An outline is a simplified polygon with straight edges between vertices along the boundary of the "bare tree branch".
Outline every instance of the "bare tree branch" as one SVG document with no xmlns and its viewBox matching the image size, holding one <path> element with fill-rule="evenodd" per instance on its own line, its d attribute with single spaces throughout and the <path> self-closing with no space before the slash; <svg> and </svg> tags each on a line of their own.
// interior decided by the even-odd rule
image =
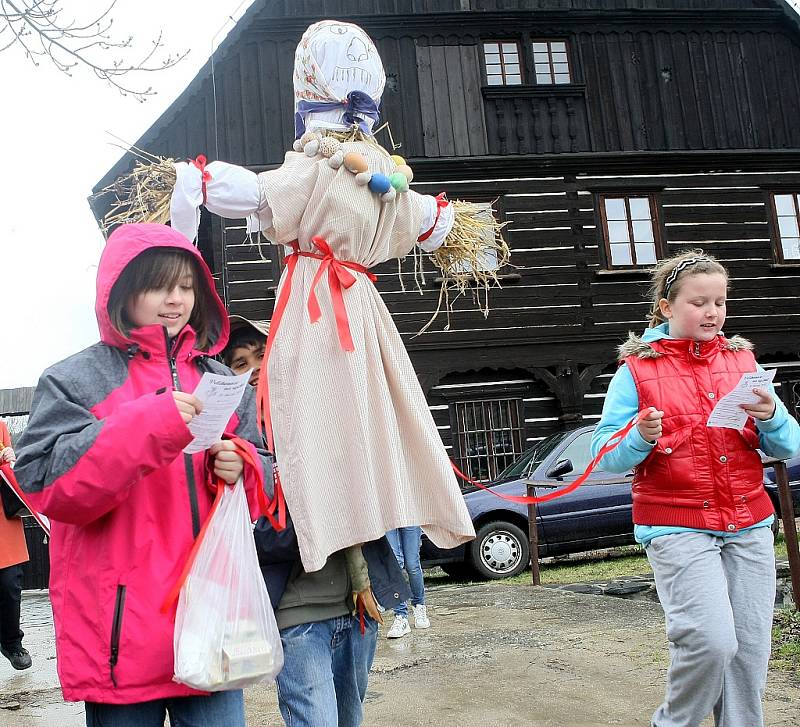
<svg viewBox="0 0 800 727">
<path fill-rule="evenodd" d="M 0 0 L 0 53 L 18 45 L 34 65 L 38 66 L 40 58 L 44 57 L 63 73 L 71 76 L 74 68 L 85 67 L 125 95 L 130 95 L 141 101 L 156 92 L 150 87 L 142 88 L 130 82 L 127 77 L 170 68 L 182 60 L 188 53 L 166 54 L 160 33 L 146 52 L 136 52 L 132 35 L 118 40 L 111 33 L 113 22 L 111 14 L 118 0 L 111 0 L 104 10 L 90 21 L 78 21 L 64 17 L 63 0 Z"/>
</svg>

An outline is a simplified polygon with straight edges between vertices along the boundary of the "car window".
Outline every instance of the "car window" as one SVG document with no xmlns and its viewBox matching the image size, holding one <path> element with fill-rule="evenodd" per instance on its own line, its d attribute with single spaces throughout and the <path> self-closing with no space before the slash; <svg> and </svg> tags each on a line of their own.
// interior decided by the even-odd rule
<svg viewBox="0 0 800 727">
<path fill-rule="evenodd" d="M 557 462 L 566 459 L 570 459 L 573 465 L 573 470 L 569 476 L 577 476 L 582 474 L 592 459 L 591 448 L 590 450 L 592 430 L 580 434 L 561 451 L 557 456 Z"/>
<path fill-rule="evenodd" d="M 518 478 L 523 476 L 543 462 L 546 458 L 564 439 L 568 434 L 561 432 L 545 438 L 527 450 L 516 460 L 504 470 L 500 474 L 495 480 L 498 481 Z"/>
</svg>

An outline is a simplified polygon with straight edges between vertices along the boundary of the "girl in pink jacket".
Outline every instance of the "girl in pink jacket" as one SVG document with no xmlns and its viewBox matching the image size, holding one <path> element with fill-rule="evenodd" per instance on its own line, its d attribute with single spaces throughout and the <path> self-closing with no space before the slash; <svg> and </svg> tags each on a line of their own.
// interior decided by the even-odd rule
<svg viewBox="0 0 800 727">
<path fill-rule="evenodd" d="M 213 501 L 213 492 L 207 485 L 209 470 L 233 484 L 243 470 L 243 461 L 229 441 L 220 441 L 205 452 L 187 456 L 182 450 L 193 439 L 187 425 L 202 407 L 192 394 L 204 371 L 230 374 L 230 370 L 209 358 L 223 348 L 228 336 L 228 317 L 200 254 L 181 233 L 157 224 L 133 224 L 120 226 L 108 240 L 98 268 L 96 311 L 102 341 L 44 371 L 36 390 L 28 427 L 20 442 L 16 474 L 35 508 L 52 519 L 50 596 L 54 615 L 59 676 L 65 700 L 86 702 L 87 725 L 162 727 L 166 713 L 181 726 L 244 725 L 242 691 L 203 694 L 173 681 L 173 613 L 162 614 L 159 608 L 178 577 Z M 259 442 L 252 391 L 248 391 L 226 429 L 251 442 Z M 254 520 L 257 515 L 254 474 L 244 468 L 245 482 Z M 253 445 L 269 473 L 265 452 Z"/>
</svg>

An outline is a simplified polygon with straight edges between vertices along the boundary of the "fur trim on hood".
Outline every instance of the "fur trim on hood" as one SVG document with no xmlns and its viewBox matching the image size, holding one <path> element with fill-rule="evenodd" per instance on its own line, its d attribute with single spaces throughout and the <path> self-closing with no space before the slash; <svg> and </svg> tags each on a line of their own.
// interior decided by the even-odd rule
<svg viewBox="0 0 800 727">
<path fill-rule="evenodd" d="M 649 342 L 644 341 L 641 337 L 629 332 L 627 340 L 618 347 L 618 360 L 621 361 L 630 356 L 636 356 L 640 359 L 661 357 L 663 354 L 653 349 Z M 738 335 L 736 335 L 729 339 L 722 338 L 725 341 L 724 348 L 731 351 L 753 350 L 753 344 L 748 340 Z"/>
</svg>

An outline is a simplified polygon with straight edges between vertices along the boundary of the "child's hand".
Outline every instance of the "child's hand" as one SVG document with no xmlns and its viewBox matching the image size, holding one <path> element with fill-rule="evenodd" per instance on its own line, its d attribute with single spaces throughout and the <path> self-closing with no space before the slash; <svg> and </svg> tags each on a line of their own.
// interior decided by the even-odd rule
<svg viewBox="0 0 800 727">
<path fill-rule="evenodd" d="M 214 459 L 214 474 L 230 485 L 235 484 L 239 477 L 242 475 L 244 464 L 242 457 L 236 451 L 236 446 L 231 440 L 223 440 L 216 443 L 210 447 L 209 452 Z"/>
<path fill-rule="evenodd" d="M 659 439 L 662 434 L 662 422 L 663 412 L 651 407 L 646 416 L 641 419 L 637 425 L 637 429 L 643 438 L 650 443 L 654 443 Z"/>
<path fill-rule="evenodd" d="M 750 416 L 762 421 L 769 419 L 775 414 L 775 402 L 770 393 L 762 389 L 756 388 L 752 391 L 759 396 L 759 401 L 754 404 L 741 404 L 740 407 Z"/>
<path fill-rule="evenodd" d="M 202 411 L 202 403 L 194 395 L 179 391 L 172 391 L 177 408 L 183 419 L 184 423 L 188 425 L 194 417 Z"/>
<path fill-rule="evenodd" d="M 0 452 L 0 463 L 14 463 L 16 459 L 16 456 L 12 448 L 9 446 L 4 448 Z"/>
</svg>

